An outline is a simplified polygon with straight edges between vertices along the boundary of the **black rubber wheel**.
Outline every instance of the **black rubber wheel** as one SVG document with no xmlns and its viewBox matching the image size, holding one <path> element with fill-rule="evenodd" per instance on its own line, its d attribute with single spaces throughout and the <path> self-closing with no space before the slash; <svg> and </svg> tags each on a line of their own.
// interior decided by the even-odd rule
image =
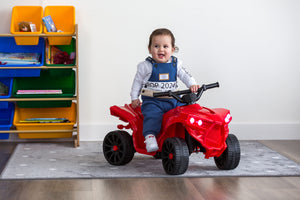
<svg viewBox="0 0 300 200">
<path fill-rule="evenodd" d="M 163 166 L 166 173 L 172 175 L 177 175 L 185 173 L 188 167 L 189 161 L 189 150 L 187 145 L 184 139 L 180 138 L 172 137 L 174 138 L 167 138 L 164 142 L 161 153 L 162 161 Z"/>
<path fill-rule="evenodd" d="M 128 133 L 126 131 L 116 130 L 118 131 L 113 131 L 108 133 L 105 137 L 103 143 L 103 152 L 104 156 L 109 163 L 113 165 L 124 165 L 130 162 L 132 159 L 134 155 L 135 151 L 133 145 L 132 136 Z"/>
<path fill-rule="evenodd" d="M 214 162 L 215 160 L 216 166 L 220 169 L 225 170 L 229 170 L 234 169 L 238 166 L 240 159 L 240 145 L 238 140 L 236 136 L 232 134 L 229 134 L 226 140 L 227 147 L 223 153 L 218 157 L 214 157 Z"/>
<path fill-rule="evenodd" d="M 153 157 L 156 159 L 161 159 L 161 152 L 157 152 Z"/>
</svg>

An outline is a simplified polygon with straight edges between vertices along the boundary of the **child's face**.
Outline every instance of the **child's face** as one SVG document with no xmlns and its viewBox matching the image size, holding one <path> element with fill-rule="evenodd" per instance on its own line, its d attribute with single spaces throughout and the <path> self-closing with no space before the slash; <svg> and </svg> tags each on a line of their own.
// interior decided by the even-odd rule
<svg viewBox="0 0 300 200">
<path fill-rule="evenodd" d="M 152 39 L 151 45 L 149 49 L 149 53 L 151 54 L 153 59 L 158 63 L 164 63 L 168 62 L 173 53 L 175 49 L 172 45 L 171 37 L 168 35 L 156 35 L 158 36 L 154 36 Z"/>
</svg>

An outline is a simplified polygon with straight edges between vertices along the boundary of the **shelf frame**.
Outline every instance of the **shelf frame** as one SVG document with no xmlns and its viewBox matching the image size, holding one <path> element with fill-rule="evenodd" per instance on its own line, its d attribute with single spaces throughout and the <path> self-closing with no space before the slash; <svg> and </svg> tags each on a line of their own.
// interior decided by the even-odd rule
<svg viewBox="0 0 300 200">
<path fill-rule="evenodd" d="M 74 66 L 42 66 L 32 67 L 34 66 L 23 67 L 19 66 L 21 67 L 2 67 L 1 65 L 0 69 L 64 69 L 73 68 L 77 69 L 79 67 L 76 65 Z"/>
<path fill-rule="evenodd" d="M 10 102 L 25 101 L 60 101 L 73 100 L 77 100 L 77 97 L 75 96 L 73 97 L 69 97 L 53 98 L 12 98 L 4 99 L 0 99 L 0 102 L 6 101 Z"/>
<path fill-rule="evenodd" d="M 30 37 L 35 36 L 47 38 L 48 37 L 75 37 L 76 41 L 76 57 L 75 59 L 76 65 L 72 66 L 51 66 L 25 67 L 19 66 L 21 67 L 4 67 L 0 66 L 0 72 L 2 68 L 3 69 L 43 69 L 66 69 L 71 68 L 76 69 L 76 96 L 75 96 L 68 98 L 63 97 L 59 98 L 14 98 L 0 99 L 0 102 L 7 101 L 11 102 L 24 101 L 50 101 L 69 100 L 76 101 L 76 124 L 78 125 L 71 130 L 8 130 L 0 131 L 0 135 L 2 133 L 14 133 L 12 134 L 21 133 L 42 133 L 40 132 L 46 133 L 69 132 L 76 132 L 75 138 L 74 141 L 74 146 L 75 148 L 79 146 L 80 146 L 79 121 L 79 80 L 78 53 L 78 24 L 75 24 L 75 32 L 72 34 L 57 35 L 51 34 L 43 34 L 45 33 L 37 34 L 30 34 L 32 35 L 24 34 L 0 34 L 0 37 Z"/>
<path fill-rule="evenodd" d="M 0 133 L 42 133 L 40 132 L 46 133 L 50 133 L 65 132 L 77 132 L 78 129 L 75 126 L 73 129 L 67 130 L 46 130 L 48 129 L 40 130 L 4 130 L 0 131 Z"/>
</svg>

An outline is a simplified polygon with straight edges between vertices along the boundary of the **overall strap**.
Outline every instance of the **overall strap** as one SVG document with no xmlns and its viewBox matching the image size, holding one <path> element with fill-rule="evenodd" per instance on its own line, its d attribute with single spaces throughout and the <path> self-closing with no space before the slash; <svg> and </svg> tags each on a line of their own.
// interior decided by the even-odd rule
<svg viewBox="0 0 300 200">
<path fill-rule="evenodd" d="M 178 66 L 177 65 L 177 58 L 174 56 L 172 56 L 172 62 L 174 67 Z"/>
</svg>

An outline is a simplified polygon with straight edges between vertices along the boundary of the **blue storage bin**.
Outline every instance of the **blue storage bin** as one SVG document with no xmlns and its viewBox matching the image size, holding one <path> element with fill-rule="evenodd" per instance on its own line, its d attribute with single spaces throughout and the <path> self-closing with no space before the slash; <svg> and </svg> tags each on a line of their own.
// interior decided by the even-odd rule
<svg viewBox="0 0 300 200">
<path fill-rule="evenodd" d="M 0 89 L 2 84 L 8 87 L 7 93 L 3 95 L 3 93 L 2 95 L 0 91 L 0 99 L 10 98 L 11 96 L 12 90 L 13 78 L 0 78 Z M 0 109 L 8 108 L 8 103 L 6 100 L 5 102 L 1 101 L 0 102 Z"/>
<path fill-rule="evenodd" d="M 10 102 L 8 102 L 8 107 L 3 109 L 4 108 L 0 108 L 0 129 L 1 131 L 6 130 L 10 130 L 11 127 L 13 123 L 13 119 L 14 115 L 15 107 L 14 103 Z M 9 133 L 0 133 L 0 139 L 8 139 L 9 137 Z"/>
<path fill-rule="evenodd" d="M 45 42 L 43 38 L 39 38 L 39 42 L 38 45 L 17 45 L 13 37 L 0 37 L 0 53 L 36 53 L 40 54 L 39 62 L 41 63 L 37 64 L 30 64 L 26 65 L 22 64 L 4 64 L 6 65 L 1 64 L 0 67 L 0 77 L 36 77 L 40 76 L 40 69 L 21 69 L 21 67 L 34 67 L 43 66 L 44 64 L 44 54 Z M 1 69 L 1 67 L 20 67 L 20 69 Z"/>
<path fill-rule="evenodd" d="M 8 94 L 6 95 L 0 95 L 0 99 L 6 98 L 10 98 L 11 97 L 12 87 L 13 82 L 13 78 L 0 78 L 0 83 L 1 83 L 7 86 L 8 88 Z"/>
</svg>

